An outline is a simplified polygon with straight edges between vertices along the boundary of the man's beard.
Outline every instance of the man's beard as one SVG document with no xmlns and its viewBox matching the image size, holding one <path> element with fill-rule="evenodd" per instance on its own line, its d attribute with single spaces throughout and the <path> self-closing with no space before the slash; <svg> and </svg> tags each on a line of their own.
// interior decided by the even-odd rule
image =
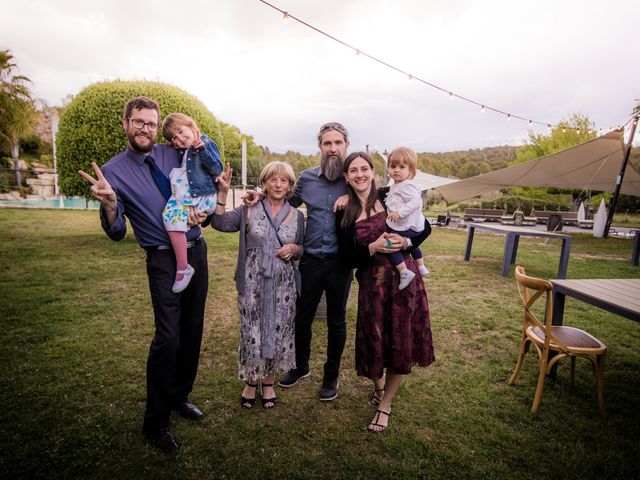
<svg viewBox="0 0 640 480">
<path fill-rule="evenodd" d="M 321 171 L 328 180 L 332 182 L 338 179 L 343 173 L 344 163 L 344 159 L 339 153 L 336 155 L 327 156 L 322 154 L 321 161 Z"/>
<path fill-rule="evenodd" d="M 140 153 L 148 153 L 152 151 L 155 139 L 151 133 L 147 134 L 131 129 L 127 131 L 127 138 L 132 149 Z M 142 136 L 146 136 L 150 140 L 148 145 L 140 145 L 136 139 L 136 135 Z"/>
</svg>

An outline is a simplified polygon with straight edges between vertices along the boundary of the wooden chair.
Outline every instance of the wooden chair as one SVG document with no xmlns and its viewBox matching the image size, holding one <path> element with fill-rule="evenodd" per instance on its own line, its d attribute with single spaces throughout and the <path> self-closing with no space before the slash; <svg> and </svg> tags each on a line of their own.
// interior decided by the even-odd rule
<svg viewBox="0 0 640 480">
<path fill-rule="evenodd" d="M 512 375 L 506 384 L 513 385 L 521 369 L 524 357 L 531 345 L 535 346 L 538 356 L 539 376 L 531 411 L 535 414 L 541 399 L 545 377 L 559 360 L 569 357 L 571 366 L 570 381 L 573 386 L 575 375 L 575 357 L 585 357 L 592 365 L 596 383 L 597 399 L 601 417 L 606 417 L 604 398 L 604 365 L 607 346 L 599 340 L 583 330 L 566 326 L 552 326 L 553 315 L 552 294 L 552 285 L 549 281 L 533 277 L 527 276 L 523 267 L 517 266 L 515 270 L 516 281 L 520 295 L 524 304 L 524 319 L 518 359 Z M 546 296 L 545 323 L 540 322 L 532 311 L 532 305 L 545 294 Z"/>
</svg>

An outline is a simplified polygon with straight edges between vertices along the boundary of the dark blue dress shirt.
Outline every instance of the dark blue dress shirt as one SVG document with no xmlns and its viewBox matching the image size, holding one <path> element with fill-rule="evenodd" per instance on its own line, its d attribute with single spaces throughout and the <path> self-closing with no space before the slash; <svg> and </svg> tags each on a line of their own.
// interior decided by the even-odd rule
<svg viewBox="0 0 640 480">
<path fill-rule="evenodd" d="M 305 204 L 307 211 L 307 221 L 304 240 L 304 252 L 316 256 L 338 254 L 338 243 L 333 206 L 337 198 L 347 193 L 347 187 L 345 179 L 342 175 L 335 182 L 331 182 L 320 172 L 320 166 L 302 171 L 296 183 L 290 203 L 295 207 Z"/>
<path fill-rule="evenodd" d="M 130 220 L 136 240 L 142 248 L 164 245 L 169 247 L 170 241 L 162 220 L 162 214 L 166 201 L 155 182 L 147 165 L 144 161 L 146 155 L 127 149 L 114 157 L 100 168 L 117 196 L 118 211 L 116 221 L 109 227 L 102 208 L 100 215 L 103 229 L 110 238 L 117 241 L 125 237 L 126 233 L 126 224 L 125 217 Z M 168 178 L 172 169 L 180 166 L 180 159 L 176 149 L 167 145 L 155 145 L 150 153 L 160 169 Z M 187 240 L 192 240 L 200 236 L 201 228 L 197 226 L 190 229 L 187 233 Z"/>
</svg>

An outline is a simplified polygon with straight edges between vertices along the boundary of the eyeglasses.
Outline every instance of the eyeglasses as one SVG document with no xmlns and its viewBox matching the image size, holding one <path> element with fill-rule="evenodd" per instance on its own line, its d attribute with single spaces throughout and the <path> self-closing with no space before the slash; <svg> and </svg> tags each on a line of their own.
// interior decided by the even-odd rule
<svg viewBox="0 0 640 480">
<path fill-rule="evenodd" d="M 319 132 L 319 137 L 323 134 L 328 131 L 333 130 L 337 131 L 343 135 L 344 135 L 345 139 L 348 137 L 348 133 L 345 127 L 341 124 L 337 122 L 329 122 L 321 126 Z"/>
<path fill-rule="evenodd" d="M 128 118 L 128 119 L 133 126 L 137 129 L 141 130 L 146 126 L 147 126 L 149 131 L 157 131 L 159 125 L 153 122 L 144 122 L 143 120 L 139 119 L 134 119 Z"/>
</svg>

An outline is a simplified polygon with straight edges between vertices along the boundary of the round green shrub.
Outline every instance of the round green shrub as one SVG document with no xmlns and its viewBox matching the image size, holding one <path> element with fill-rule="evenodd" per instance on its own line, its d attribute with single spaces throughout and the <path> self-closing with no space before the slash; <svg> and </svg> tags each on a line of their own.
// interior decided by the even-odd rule
<svg viewBox="0 0 640 480">
<path fill-rule="evenodd" d="M 58 133 L 56 137 L 58 162 L 59 182 L 61 192 L 67 196 L 79 196 L 90 198 L 89 184 L 77 174 L 78 169 L 94 174 L 90 164 L 93 160 L 100 166 L 126 148 L 126 137 L 122 124 L 124 105 L 132 98 L 143 95 L 153 99 L 159 103 L 162 117 L 173 112 L 182 112 L 194 118 L 201 131 L 218 143 L 224 163 L 226 158 L 225 151 L 225 142 L 238 143 L 239 139 L 225 138 L 220 123 L 200 100 L 177 87 L 157 82 L 145 81 L 118 81 L 94 83 L 81 91 L 65 109 L 60 119 Z M 239 130 L 224 129 L 227 135 L 239 136 Z M 158 142 L 165 142 L 159 129 L 158 134 Z"/>
</svg>

